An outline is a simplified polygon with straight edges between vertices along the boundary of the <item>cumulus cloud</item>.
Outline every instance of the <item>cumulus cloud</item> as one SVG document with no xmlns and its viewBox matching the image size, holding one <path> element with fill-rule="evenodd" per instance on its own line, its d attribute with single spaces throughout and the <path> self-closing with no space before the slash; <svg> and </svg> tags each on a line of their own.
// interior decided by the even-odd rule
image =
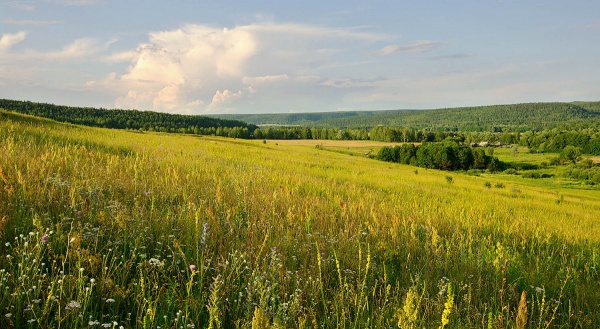
<svg viewBox="0 0 600 329">
<path fill-rule="evenodd" d="M 318 86 L 324 79 L 304 73 L 331 61 L 336 52 L 336 43 L 358 40 L 364 43 L 373 43 L 390 37 L 366 32 L 361 29 L 327 28 L 294 24 L 258 23 L 230 28 L 217 28 L 203 25 L 189 24 L 177 29 L 150 33 L 147 42 L 139 45 L 136 50 L 114 53 L 104 57 L 105 61 L 113 63 L 132 63 L 126 71 L 99 81 L 91 81 L 86 85 L 90 88 L 103 88 L 112 91 L 121 90 L 117 98 L 117 107 L 125 106 L 158 111 L 176 111 L 183 108 L 187 111 L 206 112 L 228 111 L 241 104 L 260 103 L 266 95 L 273 96 L 274 89 L 280 90 L 284 85 L 289 89 L 307 90 L 308 77 L 313 85 Z"/>
<path fill-rule="evenodd" d="M 227 89 L 222 91 L 217 91 L 213 97 L 211 102 L 207 110 L 222 109 L 227 109 L 227 105 L 233 101 L 242 97 L 243 93 L 242 91 L 235 92 L 235 93 Z"/>
<path fill-rule="evenodd" d="M 0 38 L 0 51 L 8 49 L 26 39 L 27 33 L 23 31 L 20 32 L 12 34 L 3 34 Z"/>
<path fill-rule="evenodd" d="M 122 52 L 111 55 L 106 58 L 112 62 L 133 61 L 130 70 L 119 77 L 120 85 L 127 89 L 126 95 L 119 97 L 118 104 L 135 106 L 136 108 L 149 109 L 160 111 L 176 111 L 180 108 L 196 108 L 206 103 L 202 98 L 209 99 L 213 97 L 208 109 L 213 110 L 224 104 L 235 95 L 241 96 L 241 93 L 232 93 L 227 88 L 217 91 L 226 81 L 240 83 L 248 60 L 255 52 L 256 44 L 253 35 L 243 28 L 221 29 L 197 25 L 187 25 L 180 29 L 151 33 L 148 42 L 139 46 L 135 52 Z M 95 86 L 107 85 L 96 81 Z"/>
<path fill-rule="evenodd" d="M 432 51 L 440 47 L 443 43 L 427 40 L 420 40 L 410 44 L 402 45 L 389 45 L 384 47 L 378 51 L 379 54 L 384 56 L 393 54 L 398 53 L 419 53 Z"/>
</svg>

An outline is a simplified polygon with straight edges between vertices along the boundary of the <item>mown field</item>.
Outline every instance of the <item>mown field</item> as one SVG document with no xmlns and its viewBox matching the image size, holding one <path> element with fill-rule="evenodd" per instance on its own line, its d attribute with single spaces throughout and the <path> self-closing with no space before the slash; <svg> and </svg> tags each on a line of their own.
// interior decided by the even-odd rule
<svg viewBox="0 0 600 329">
<path fill-rule="evenodd" d="M 600 327 L 600 223 L 600 191 L 547 186 L 502 175 L 469 176 L 383 162 L 313 146 L 286 145 L 282 143 L 121 131 L 75 126 L 0 112 L 0 328 L 69 328 L 94 327 L 113 328 L 581 328 Z"/>
</svg>

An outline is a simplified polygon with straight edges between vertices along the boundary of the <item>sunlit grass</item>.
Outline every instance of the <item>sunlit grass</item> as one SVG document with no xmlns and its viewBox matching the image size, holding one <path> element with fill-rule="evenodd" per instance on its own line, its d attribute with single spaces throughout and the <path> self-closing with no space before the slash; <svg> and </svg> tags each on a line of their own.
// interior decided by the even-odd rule
<svg viewBox="0 0 600 329">
<path fill-rule="evenodd" d="M 439 327 L 448 320 L 447 327 L 515 327 L 521 292 L 526 291 L 528 328 L 600 326 L 598 281 L 600 196 L 594 191 L 555 189 L 492 175 L 471 176 L 387 163 L 318 148 L 281 143 L 94 129 L 2 115 L 0 123 L 0 269 L 0 327 L 72 327 L 217 328 L 262 326 L 371 328 L 392 327 Z"/>
</svg>

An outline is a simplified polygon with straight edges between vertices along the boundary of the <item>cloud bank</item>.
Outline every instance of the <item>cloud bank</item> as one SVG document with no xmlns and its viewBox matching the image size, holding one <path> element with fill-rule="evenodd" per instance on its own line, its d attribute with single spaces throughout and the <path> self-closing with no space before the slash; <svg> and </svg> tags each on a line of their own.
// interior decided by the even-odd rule
<svg viewBox="0 0 600 329">
<path fill-rule="evenodd" d="M 187 113 L 227 112 L 241 109 L 241 103 L 245 106 L 243 110 L 260 108 L 261 104 L 273 102 L 269 97 L 275 89 L 288 94 L 278 95 L 282 105 L 290 106 L 290 97 L 306 98 L 321 92 L 330 92 L 331 86 L 322 83 L 325 78 L 307 79 L 305 73 L 330 63 L 340 42 L 356 41 L 371 44 L 387 37 L 351 29 L 325 28 L 293 24 L 262 23 L 221 29 L 204 25 L 189 24 L 174 30 L 149 33 L 148 42 L 139 45 L 135 50 L 110 54 L 105 57 L 106 62 L 130 62 L 127 72 L 114 72 L 104 79 L 87 83 L 87 88 L 102 88 L 118 95 L 115 107 L 160 111 Z"/>
</svg>

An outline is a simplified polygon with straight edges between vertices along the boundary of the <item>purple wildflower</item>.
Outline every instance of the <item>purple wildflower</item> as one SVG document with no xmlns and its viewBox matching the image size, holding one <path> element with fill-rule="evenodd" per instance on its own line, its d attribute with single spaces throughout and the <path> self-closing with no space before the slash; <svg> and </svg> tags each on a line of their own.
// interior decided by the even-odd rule
<svg viewBox="0 0 600 329">
<path fill-rule="evenodd" d="M 43 235 L 41 238 L 41 241 L 45 243 L 47 243 L 49 239 L 47 235 Z"/>
<path fill-rule="evenodd" d="M 192 271 L 195 271 L 196 270 L 196 266 L 192 264 L 193 265 L 189 265 L 189 269 Z"/>
</svg>

